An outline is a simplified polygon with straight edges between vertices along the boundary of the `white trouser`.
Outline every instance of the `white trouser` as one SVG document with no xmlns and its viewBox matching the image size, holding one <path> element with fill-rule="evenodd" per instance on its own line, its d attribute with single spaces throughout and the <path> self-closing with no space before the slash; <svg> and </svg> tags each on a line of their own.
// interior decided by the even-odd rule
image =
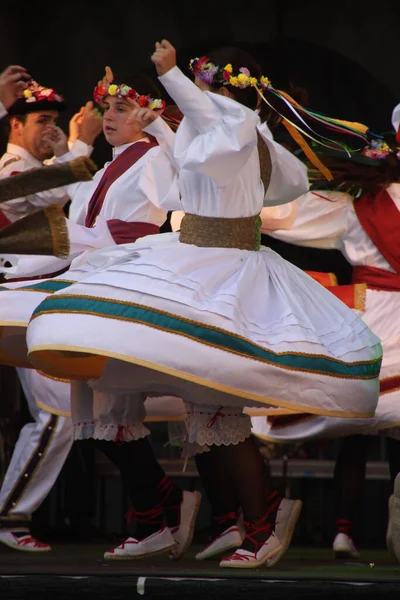
<svg viewBox="0 0 400 600">
<path fill-rule="evenodd" d="M 57 478 L 69 453 L 73 440 L 72 419 L 51 414 L 37 407 L 35 402 L 36 390 L 32 383 L 32 371 L 28 369 L 17 369 L 28 403 L 30 412 L 35 421 L 24 426 L 21 431 L 13 452 L 12 458 L 4 479 L 0 492 L 0 529 L 28 529 L 32 513 L 37 509 L 49 493 Z M 54 392 L 56 395 L 58 382 L 54 381 Z"/>
</svg>

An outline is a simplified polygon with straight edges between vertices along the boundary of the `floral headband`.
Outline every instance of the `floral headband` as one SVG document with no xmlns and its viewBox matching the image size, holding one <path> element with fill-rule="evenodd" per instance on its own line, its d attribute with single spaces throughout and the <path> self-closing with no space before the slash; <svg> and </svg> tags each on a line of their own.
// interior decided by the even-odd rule
<svg viewBox="0 0 400 600">
<path fill-rule="evenodd" d="M 140 107 L 147 108 L 158 111 L 163 112 L 166 106 L 165 100 L 157 99 L 150 97 L 150 95 L 140 95 L 131 87 L 125 84 L 118 85 L 116 84 L 111 84 L 108 86 L 98 85 L 94 90 L 94 100 L 97 104 L 101 104 L 106 96 L 110 95 L 122 99 L 130 99 L 136 101 Z"/>
<path fill-rule="evenodd" d="M 209 85 L 215 83 L 219 83 L 223 85 L 231 85 L 234 87 L 243 88 L 260 86 L 266 88 L 270 85 L 269 79 L 263 76 L 259 79 L 250 75 L 250 71 L 244 67 L 240 68 L 238 74 L 234 76 L 232 65 L 228 64 L 224 67 L 220 67 L 211 62 L 207 57 L 203 56 L 204 57 L 192 59 L 189 64 L 190 69 L 194 75 Z"/>
<path fill-rule="evenodd" d="M 368 158 L 379 160 L 386 160 L 390 154 L 395 154 L 398 160 L 400 160 L 400 148 L 397 148 L 397 151 L 390 148 L 390 147 L 384 139 L 372 139 L 369 145 L 362 149 L 362 155 Z"/>
<path fill-rule="evenodd" d="M 30 80 L 27 84 L 27 86 L 23 93 L 24 98 L 26 103 L 32 103 L 46 100 L 50 102 L 64 102 L 64 97 L 56 93 L 53 89 L 44 87 L 40 85 L 34 80 Z"/>
<path fill-rule="evenodd" d="M 221 67 L 212 63 L 207 56 L 190 60 L 189 67 L 195 77 L 210 85 L 217 83 L 240 88 L 254 87 L 264 103 L 277 114 L 281 117 L 283 125 L 311 162 L 324 176 L 329 181 L 333 181 L 333 175 L 321 161 L 305 139 L 308 138 L 313 143 L 331 150 L 342 152 L 349 158 L 355 153 L 362 151 L 366 157 L 377 158 L 386 158 L 392 152 L 387 145 L 382 144 L 382 136 L 374 135 L 365 125 L 331 118 L 304 107 L 297 103 L 290 95 L 273 87 L 269 79 L 263 76 L 259 78 L 253 77 L 248 69 L 244 67 L 240 68 L 238 74 L 233 74 L 233 69 L 231 63 Z M 350 136 L 346 139 L 357 140 L 359 148 L 350 149 L 347 144 L 330 137 L 330 132 L 341 135 Z M 284 115 L 274 104 L 274 97 L 286 106 L 288 115 Z M 313 124 L 318 125 L 318 130 L 314 129 Z M 322 125 L 323 132 L 319 131 Z"/>
</svg>

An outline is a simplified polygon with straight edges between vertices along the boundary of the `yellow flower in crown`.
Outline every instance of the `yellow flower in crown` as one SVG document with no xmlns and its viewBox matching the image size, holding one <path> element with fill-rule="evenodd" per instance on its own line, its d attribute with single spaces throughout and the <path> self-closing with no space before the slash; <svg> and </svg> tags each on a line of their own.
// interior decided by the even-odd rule
<svg viewBox="0 0 400 600">
<path fill-rule="evenodd" d="M 108 90 L 108 94 L 112 96 L 116 94 L 118 89 L 118 86 L 115 84 L 113 84 L 109 86 Z"/>
<path fill-rule="evenodd" d="M 239 87 L 245 87 L 249 85 L 249 76 L 243 73 L 240 73 L 237 77 Z"/>
<path fill-rule="evenodd" d="M 27 99 L 31 97 L 32 97 L 32 92 L 30 91 L 31 90 L 25 89 L 23 93 L 24 97 Z"/>
<path fill-rule="evenodd" d="M 232 71 L 233 69 L 231 64 L 227 64 L 224 68 L 223 70 L 227 72 L 232 73 Z"/>
<path fill-rule="evenodd" d="M 265 87 L 268 87 L 271 83 L 268 77 L 262 76 L 260 79 L 261 84 Z"/>
<path fill-rule="evenodd" d="M 238 77 L 236 76 L 231 76 L 229 80 L 229 84 L 235 87 L 239 86 L 238 85 Z"/>
<path fill-rule="evenodd" d="M 258 83 L 258 82 L 257 78 L 253 77 L 250 77 L 250 84 L 252 87 L 256 87 Z"/>
</svg>

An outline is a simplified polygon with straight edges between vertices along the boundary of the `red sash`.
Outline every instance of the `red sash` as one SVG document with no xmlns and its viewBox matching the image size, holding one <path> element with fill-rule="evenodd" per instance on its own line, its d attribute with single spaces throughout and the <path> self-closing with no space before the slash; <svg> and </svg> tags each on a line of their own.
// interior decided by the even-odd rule
<svg viewBox="0 0 400 600">
<path fill-rule="evenodd" d="M 361 225 L 376 247 L 396 273 L 400 276 L 400 212 L 386 190 L 382 190 L 376 195 L 364 195 L 354 203 L 356 213 Z"/>
<path fill-rule="evenodd" d="M 353 281 L 355 284 L 360 283 L 364 283 L 368 285 L 368 288 L 379 290 L 395 292 L 400 292 L 400 274 L 378 268 L 365 266 L 356 266 L 353 270 Z"/>
<path fill-rule="evenodd" d="M 0 209 L 0 230 L 10 224 L 11 222 Z"/>
<path fill-rule="evenodd" d="M 111 185 L 129 169 L 134 164 L 149 150 L 157 145 L 155 142 L 141 142 L 139 141 L 131 145 L 125 150 L 106 168 L 96 189 L 94 192 L 89 204 L 85 222 L 85 227 L 93 227 L 98 216 L 102 208 L 106 194 Z"/>
</svg>

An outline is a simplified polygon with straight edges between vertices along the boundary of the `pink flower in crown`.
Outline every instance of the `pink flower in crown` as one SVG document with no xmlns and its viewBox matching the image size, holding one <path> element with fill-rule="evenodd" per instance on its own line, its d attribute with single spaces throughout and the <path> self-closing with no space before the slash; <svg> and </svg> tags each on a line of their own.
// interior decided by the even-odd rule
<svg viewBox="0 0 400 600">
<path fill-rule="evenodd" d="M 247 68 L 243 67 L 239 69 L 239 72 L 244 74 L 248 76 L 249 78 L 250 76 L 250 72 Z"/>
<path fill-rule="evenodd" d="M 369 158 L 378 159 L 386 159 L 388 155 L 392 152 L 389 151 L 376 149 L 368 148 L 362 151 L 363 155 Z"/>
</svg>

